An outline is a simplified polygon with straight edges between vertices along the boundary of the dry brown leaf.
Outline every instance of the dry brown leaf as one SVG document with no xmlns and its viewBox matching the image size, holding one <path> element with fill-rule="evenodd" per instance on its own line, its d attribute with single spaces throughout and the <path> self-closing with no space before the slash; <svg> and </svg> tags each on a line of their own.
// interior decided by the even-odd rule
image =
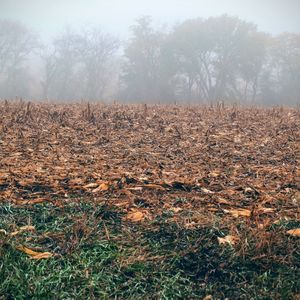
<svg viewBox="0 0 300 300">
<path fill-rule="evenodd" d="M 25 231 L 34 231 L 35 229 L 35 227 L 30 225 L 26 225 L 28 226 L 23 226 L 19 228 L 19 230 L 13 232 L 9 235 L 13 236 L 17 235 Z"/>
<path fill-rule="evenodd" d="M 234 136 L 234 143 L 241 143 L 242 141 L 240 136 L 236 136 L 235 138 Z"/>
<path fill-rule="evenodd" d="M 143 212 L 139 211 L 135 211 L 133 212 L 129 212 L 125 218 L 127 220 L 133 222 L 139 222 L 145 219 L 145 214 Z"/>
<path fill-rule="evenodd" d="M 83 188 L 88 189 L 92 188 L 96 188 L 100 185 L 96 183 L 90 183 L 84 186 L 83 187 Z"/>
<path fill-rule="evenodd" d="M 225 210 L 224 208 L 224 212 L 228 213 L 237 218 L 240 217 L 250 217 L 251 215 L 251 211 L 247 209 L 239 209 Z"/>
<path fill-rule="evenodd" d="M 229 235 L 228 235 L 223 238 L 224 237 L 217 237 L 218 241 L 219 244 L 222 245 L 231 244 L 229 245 L 234 245 L 238 242 L 239 238 L 235 236 Z"/>
<path fill-rule="evenodd" d="M 207 194 L 214 194 L 214 192 L 209 190 L 210 189 L 202 188 L 201 189 L 202 191 Z"/>
<path fill-rule="evenodd" d="M 206 209 L 209 211 L 214 212 L 220 211 L 219 210 L 219 209 L 211 207 L 210 207 Z"/>
<path fill-rule="evenodd" d="M 178 207 L 171 207 L 170 210 L 176 213 L 180 212 L 181 210 L 182 212 L 182 208 Z"/>
<path fill-rule="evenodd" d="M 21 156 L 24 154 L 21 152 L 17 152 L 15 153 L 14 153 L 10 156 Z"/>
<path fill-rule="evenodd" d="M 44 259 L 49 258 L 53 256 L 53 254 L 49 252 L 37 252 L 26 247 L 21 245 L 22 246 L 18 246 L 16 249 L 23 252 L 27 254 L 33 259 Z"/>
<path fill-rule="evenodd" d="M 297 229 L 292 229 L 287 231 L 286 233 L 293 236 L 300 236 L 300 228 L 295 228 Z"/>
<path fill-rule="evenodd" d="M 300 192 L 296 192 L 293 198 L 292 199 L 295 204 L 300 204 Z"/>
<path fill-rule="evenodd" d="M 209 175 L 210 177 L 214 177 L 215 178 L 220 176 L 220 172 L 215 172 L 217 171 L 213 172 L 210 172 Z"/>
<path fill-rule="evenodd" d="M 274 201 L 275 199 L 275 198 L 267 194 L 264 195 L 263 194 L 261 198 L 263 203 L 269 203 Z"/>
<path fill-rule="evenodd" d="M 188 222 L 184 224 L 184 227 L 188 229 L 195 228 L 197 225 L 197 223 L 193 221 L 189 222 Z"/>
<path fill-rule="evenodd" d="M 273 208 L 259 207 L 258 209 L 259 213 L 270 213 L 274 212 L 274 209 Z"/>
<path fill-rule="evenodd" d="M 17 204 L 20 205 L 27 204 L 31 205 L 29 204 L 37 204 L 42 203 L 48 201 L 48 199 L 44 198 L 35 198 L 37 199 L 25 200 L 17 200 Z"/>
<path fill-rule="evenodd" d="M 217 202 L 221 204 L 231 205 L 232 203 L 227 200 L 223 198 L 219 198 L 218 197 Z"/>
<path fill-rule="evenodd" d="M 101 191 L 105 191 L 109 190 L 109 185 L 106 183 L 101 183 L 97 188 L 92 191 L 94 193 L 100 192 Z"/>
<path fill-rule="evenodd" d="M 68 184 L 72 186 L 74 186 L 78 185 L 83 184 L 83 179 L 81 178 L 77 178 L 69 180 Z"/>
<path fill-rule="evenodd" d="M 231 189 L 226 189 L 228 190 L 225 190 L 226 195 L 228 196 L 232 196 L 236 195 L 237 192 L 235 190 Z"/>
<path fill-rule="evenodd" d="M 252 188 L 248 187 L 247 186 L 244 190 L 245 193 L 250 193 L 254 191 Z"/>
<path fill-rule="evenodd" d="M 109 185 L 107 183 L 104 183 L 100 184 L 99 188 L 103 191 L 107 191 L 109 189 Z"/>
<path fill-rule="evenodd" d="M 162 185 L 155 184 L 148 184 L 140 186 L 143 188 L 154 189 L 158 189 L 163 190 L 166 189 L 161 186 Z"/>
<path fill-rule="evenodd" d="M 141 191 L 144 189 L 141 187 L 132 187 L 130 188 L 126 188 L 127 190 L 132 191 Z"/>
<path fill-rule="evenodd" d="M 33 259 L 37 260 L 41 259 L 45 259 L 49 258 L 53 256 L 53 254 L 49 252 L 42 252 L 44 253 L 40 253 L 31 257 Z"/>
<path fill-rule="evenodd" d="M 21 180 L 18 182 L 20 186 L 24 187 L 29 186 L 30 186 L 36 183 L 34 179 L 23 179 L 25 180 Z"/>
</svg>

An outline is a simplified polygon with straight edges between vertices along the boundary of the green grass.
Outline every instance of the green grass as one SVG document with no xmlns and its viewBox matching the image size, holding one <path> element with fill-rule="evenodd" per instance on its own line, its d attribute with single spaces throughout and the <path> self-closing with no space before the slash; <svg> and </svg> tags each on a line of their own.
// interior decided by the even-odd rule
<svg viewBox="0 0 300 300">
<path fill-rule="evenodd" d="M 151 221 L 132 224 L 122 220 L 123 213 L 107 205 L 75 200 L 64 207 L 57 207 L 50 204 L 42 204 L 20 208 L 4 203 L 0 208 L 0 228 L 10 232 L 15 231 L 18 227 L 31 224 L 35 226 L 36 232 L 24 232 L 14 237 L 0 233 L 0 299 L 188 299 L 201 299 L 210 294 L 216 299 L 291 299 L 300 292 L 300 263 L 299 242 L 296 238 L 288 237 L 283 233 L 285 229 L 299 225 L 296 221 L 285 220 L 270 228 L 269 233 L 270 241 L 258 247 L 260 236 L 255 236 L 247 224 L 239 223 L 239 229 L 247 239 L 247 243 L 233 247 L 229 246 L 221 247 L 216 238 L 228 234 L 229 230 L 222 222 L 213 221 L 211 226 L 189 229 L 173 222 L 171 213 L 166 213 Z M 37 248 L 55 253 L 54 257 L 44 260 L 32 260 L 25 254 L 15 249 L 20 244 L 33 248 Z"/>
</svg>

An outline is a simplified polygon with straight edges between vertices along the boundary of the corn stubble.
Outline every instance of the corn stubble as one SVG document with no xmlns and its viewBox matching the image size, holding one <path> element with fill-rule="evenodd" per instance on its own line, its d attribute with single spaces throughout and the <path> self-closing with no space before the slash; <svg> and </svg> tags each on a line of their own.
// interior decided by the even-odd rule
<svg viewBox="0 0 300 300">
<path fill-rule="evenodd" d="M 261 260 L 269 264 L 278 263 L 299 268 L 299 233 L 300 229 L 299 196 L 300 113 L 299 108 L 274 108 L 242 107 L 235 105 L 201 105 L 196 106 L 152 105 L 57 104 L 14 102 L 0 102 L 0 201 L 21 208 L 50 203 L 58 207 L 63 207 L 74 201 L 91 201 L 122 213 L 121 223 L 126 227 L 135 226 L 144 231 L 150 230 L 159 231 L 159 220 L 165 219 L 167 224 L 175 224 L 182 230 L 189 231 L 218 227 L 218 233 L 213 239 L 214 247 L 233 250 L 235 256 L 244 259 L 250 255 L 254 261 Z M 36 252 L 21 244 L 16 248 L 34 259 L 56 259 L 56 254 L 45 250 Z M 281 256 L 275 250 L 284 241 L 291 252 Z M 19 236 L 22 228 L 6 234 Z M 111 239 L 109 230 L 105 228 L 107 239 Z M 209 282 L 210 273 L 206 273 L 205 280 Z M 219 267 L 225 269 L 228 261 Z"/>
</svg>

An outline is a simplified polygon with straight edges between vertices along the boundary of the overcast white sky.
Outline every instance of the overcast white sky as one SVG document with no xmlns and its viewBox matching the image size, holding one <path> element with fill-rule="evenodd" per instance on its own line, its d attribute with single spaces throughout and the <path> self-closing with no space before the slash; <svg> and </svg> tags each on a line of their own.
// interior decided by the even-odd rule
<svg viewBox="0 0 300 300">
<path fill-rule="evenodd" d="M 127 36 L 129 26 L 133 24 L 135 19 L 143 15 L 152 15 L 155 24 L 161 24 L 167 23 L 172 24 L 188 18 L 213 16 L 226 13 L 230 15 L 234 15 L 257 24 L 259 29 L 276 34 L 281 32 L 288 31 L 300 33 L 300 0 L 154 0 L 150 1 L 138 0 L 21 0 L 0 0 L 0 19 L 17 19 L 48 38 L 53 35 L 66 26 L 100 25 L 104 30 L 117 35 L 122 38 Z"/>
</svg>

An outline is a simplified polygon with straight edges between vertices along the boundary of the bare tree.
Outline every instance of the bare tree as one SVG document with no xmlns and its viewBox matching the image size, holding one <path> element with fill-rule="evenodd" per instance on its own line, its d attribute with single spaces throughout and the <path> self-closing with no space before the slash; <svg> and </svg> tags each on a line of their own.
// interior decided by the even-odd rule
<svg viewBox="0 0 300 300">
<path fill-rule="evenodd" d="M 214 101 L 220 99 L 241 99 L 248 100 L 248 92 L 250 84 L 252 85 L 252 98 L 255 98 L 258 76 L 264 61 L 265 49 L 264 34 L 258 32 L 254 24 L 248 23 L 234 17 L 225 16 L 204 19 L 198 19 L 188 20 L 175 27 L 173 34 L 173 46 L 174 60 L 179 63 L 178 68 L 177 75 L 185 81 L 185 96 L 187 100 L 195 99 L 209 101 Z"/>
<path fill-rule="evenodd" d="M 36 35 L 34 34 L 22 24 L 17 22 L 1 20 L 0 23 L 0 75 L 1 87 L 0 89 L 2 96 L 11 97 L 20 95 L 24 95 L 27 86 L 25 81 L 28 74 L 24 64 L 29 57 L 39 46 Z"/>
<path fill-rule="evenodd" d="M 123 81 L 125 84 L 124 92 L 127 98 L 132 101 L 156 102 L 161 100 L 168 101 L 172 96 L 172 78 L 175 71 L 171 61 L 169 60 L 170 56 L 168 45 L 169 42 L 167 34 L 158 30 L 153 29 L 151 25 L 151 18 L 146 16 L 139 19 L 135 25 L 131 27 L 133 36 L 125 48 L 125 62 L 123 66 Z"/>
<path fill-rule="evenodd" d="M 72 31 L 68 29 L 55 38 L 52 45 L 44 50 L 42 56 L 44 63 L 44 77 L 42 81 L 43 90 L 44 97 L 66 100 L 71 100 L 77 98 L 84 98 L 90 100 L 96 100 L 102 97 L 110 77 L 110 72 L 115 54 L 119 46 L 118 40 L 109 35 L 102 33 L 100 29 L 95 28 L 79 32 Z"/>
<path fill-rule="evenodd" d="M 80 36 L 80 44 L 79 48 L 80 54 L 80 61 L 83 66 L 82 72 L 85 85 L 84 96 L 90 100 L 98 100 L 102 98 L 106 87 L 111 77 L 111 69 L 115 54 L 119 47 L 119 41 L 111 35 L 103 33 L 99 28 L 94 28 L 84 31 Z"/>
</svg>

